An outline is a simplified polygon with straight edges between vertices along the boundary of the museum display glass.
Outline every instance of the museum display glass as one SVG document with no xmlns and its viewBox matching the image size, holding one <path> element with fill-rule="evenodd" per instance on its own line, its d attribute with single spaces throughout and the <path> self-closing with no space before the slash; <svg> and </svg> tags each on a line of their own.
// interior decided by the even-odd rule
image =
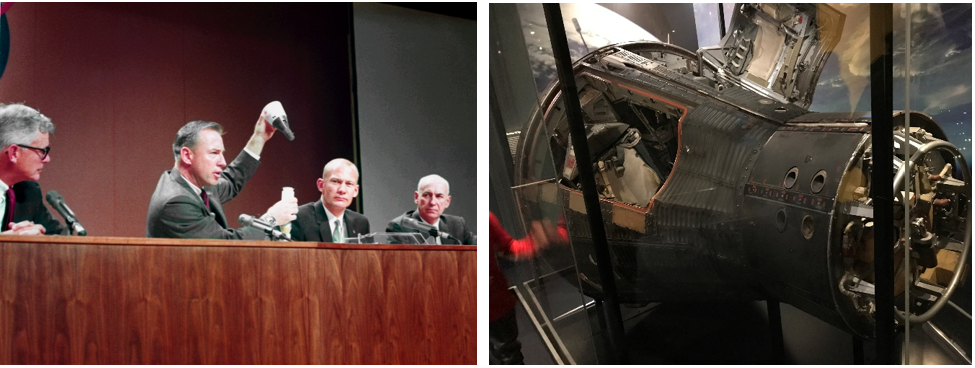
<svg viewBox="0 0 975 368">
<path fill-rule="evenodd" d="M 562 12 L 589 155 L 578 153 L 568 117 L 573 113 L 558 83 L 545 20 L 539 4 L 491 6 L 491 84 L 501 116 L 511 156 L 511 189 L 523 230 L 544 219 L 564 227 L 568 234 L 567 244 L 542 251 L 533 261 L 533 278 L 523 283 L 520 298 L 534 302 L 534 316 L 564 363 L 617 363 L 606 344 L 604 313 L 589 311 L 606 299 L 600 267 L 612 268 L 623 323 L 665 302 L 744 300 L 768 300 L 770 312 L 779 300 L 852 336 L 853 345 L 876 338 L 876 309 L 893 307 L 901 359 L 911 363 L 942 363 L 911 343 L 911 328 L 937 334 L 970 363 L 970 353 L 958 346 L 970 346 L 971 138 L 971 90 L 970 7 L 895 4 L 891 61 L 894 79 L 886 92 L 871 83 L 870 14 L 867 4 L 735 4 L 726 15 L 728 26 L 717 45 L 703 45 L 695 50 L 659 40 L 622 17 L 610 25 L 592 19 L 605 10 L 563 5 Z M 893 221 L 885 225 L 873 223 L 876 187 L 872 174 L 876 169 L 873 130 L 888 121 L 871 114 L 871 97 L 892 92 L 893 168 Z M 895 306 L 879 304 L 875 290 L 875 234 L 892 231 Z M 611 265 L 599 265 L 582 180 L 594 180 Z M 968 46 L 956 31 L 967 18 Z M 584 316 L 586 328 L 578 329 L 567 322 Z M 579 172 L 583 161 L 593 169 L 592 179 Z M 964 70 L 964 78 L 953 78 L 951 70 Z M 577 288 L 553 291 L 554 283 Z"/>
</svg>

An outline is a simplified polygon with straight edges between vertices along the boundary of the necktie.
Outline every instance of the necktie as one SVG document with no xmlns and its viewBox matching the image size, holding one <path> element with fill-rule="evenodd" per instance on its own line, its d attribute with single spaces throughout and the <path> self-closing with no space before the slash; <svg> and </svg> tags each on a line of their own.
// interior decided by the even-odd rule
<svg viewBox="0 0 975 368">
<path fill-rule="evenodd" d="M 8 224 L 13 221 L 13 214 L 15 202 L 15 196 L 14 191 L 12 187 L 8 187 L 6 194 L 6 211 L 3 217 L 2 231 L 5 231 L 9 229 Z"/>
<path fill-rule="evenodd" d="M 205 191 L 201 191 L 201 197 L 204 202 L 205 206 L 209 211 L 210 207 L 208 196 L 206 192 Z"/>
<path fill-rule="evenodd" d="M 335 243 L 343 243 L 344 241 L 344 235 L 341 228 L 341 223 L 340 219 L 336 219 L 335 224 L 333 228 L 332 238 Z"/>
</svg>

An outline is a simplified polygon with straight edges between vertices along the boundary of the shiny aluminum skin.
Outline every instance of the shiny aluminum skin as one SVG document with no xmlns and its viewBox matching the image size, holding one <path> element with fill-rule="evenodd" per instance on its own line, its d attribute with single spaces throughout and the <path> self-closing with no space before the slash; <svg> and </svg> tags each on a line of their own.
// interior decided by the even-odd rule
<svg viewBox="0 0 975 368">
<path fill-rule="evenodd" d="M 819 71 L 803 76 L 805 84 L 793 81 L 794 92 L 759 93 L 753 83 L 735 83 L 715 61 L 672 45 L 650 42 L 634 42 L 604 47 L 582 58 L 573 68 L 589 126 L 612 122 L 641 126 L 627 111 L 651 111 L 675 122 L 676 138 L 672 169 L 660 171 L 663 183 L 648 203 L 623 203 L 605 198 L 600 200 L 620 298 L 624 302 L 778 299 L 863 337 L 871 337 L 873 329 L 872 314 L 860 311 L 836 289 L 845 273 L 841 253 L 845 226 L 852 218 L 851 183 L 863 181 L 864 153 L 869 151 L 870 117 L 863 113 L 826 114 L 807 111 Z M 571 161 L 571 144 L 565 137 L 565 109 L 556 85 L 551 87 L 519 139 L 516 162 L 516 186 L 558 180 L 542 194 L 521 191 L 520 200 L 533 206 L 561 206 L 572 246 L 564 261 L 576 264 L 581 287 L 587 295 L 598 297 L 602 293 L 580 190 L 558 175 Z M 911 113 L 922 127 L 944 138 L 936 123 L 921 113 Z M 816 47 L 812 63 L 822 66 L 829 49 Z M 658 133 L 652 125 L 643 132 L 644 137 Z M 726 42 L 741 34 L 729 33 Z"/>
</svg>

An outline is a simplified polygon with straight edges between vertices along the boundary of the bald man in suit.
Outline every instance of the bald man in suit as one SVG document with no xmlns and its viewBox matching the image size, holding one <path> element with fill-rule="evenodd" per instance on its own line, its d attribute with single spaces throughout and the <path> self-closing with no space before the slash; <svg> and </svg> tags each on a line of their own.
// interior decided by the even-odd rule
<svg viewBox="0 0 975 368">
<path fill-rule="evenodd" d="M 353 199 L 357 196 L 359 187 L 357 183 L 359 174 L 355 164 L 345 159 L 338 158 L 331 161 L 324 166 L 322 178 L 317 179 L 317 187 L 321 195 L 318 201 L 309 203 L 299 206 L 296 220 L 292 224 L 291 236 L 294 241 L 326 242 L 331 243 L 344 243 L 348 239 L 369 233 L 369 220 L 363 215 L 348 209 Z"/>
<path fill-rule="evenodd" d="M 408 211 L 389 222 L 386 232 L 421 232 L 403 224 L 405 219 L 413 219 L 437 229 L 441 234 L 445 233 L 451 235 L 445 239 L 443 236 L 432 239 L 428 236 L 428 241 L 435 241 L 439 244 L 455 244 L 472 245 L 476 244 L 476 238 L 466 222 L 462 217 L 443 214 L 450 204 L 451 198 L 449 194 L 449 184 L 443 177 L 433 174 L 420 179 L 417 190 L 414 194 L 414 200 L 417 205 L 417 209 Z"/>
</svg>

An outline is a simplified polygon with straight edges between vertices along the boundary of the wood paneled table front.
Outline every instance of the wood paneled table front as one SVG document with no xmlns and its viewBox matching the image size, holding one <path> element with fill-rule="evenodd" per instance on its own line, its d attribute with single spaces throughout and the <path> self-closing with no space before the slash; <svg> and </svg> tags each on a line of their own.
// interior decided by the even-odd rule
<svg viewBox="0 0 975 368">
<path fill-rule="evenodd" d="M 32 237 L 0 236 L 0 364 L 476 364 L 476 246 L 451 246 L 355 245 L 318 243 L 89 237 Z"/>
</svg>

